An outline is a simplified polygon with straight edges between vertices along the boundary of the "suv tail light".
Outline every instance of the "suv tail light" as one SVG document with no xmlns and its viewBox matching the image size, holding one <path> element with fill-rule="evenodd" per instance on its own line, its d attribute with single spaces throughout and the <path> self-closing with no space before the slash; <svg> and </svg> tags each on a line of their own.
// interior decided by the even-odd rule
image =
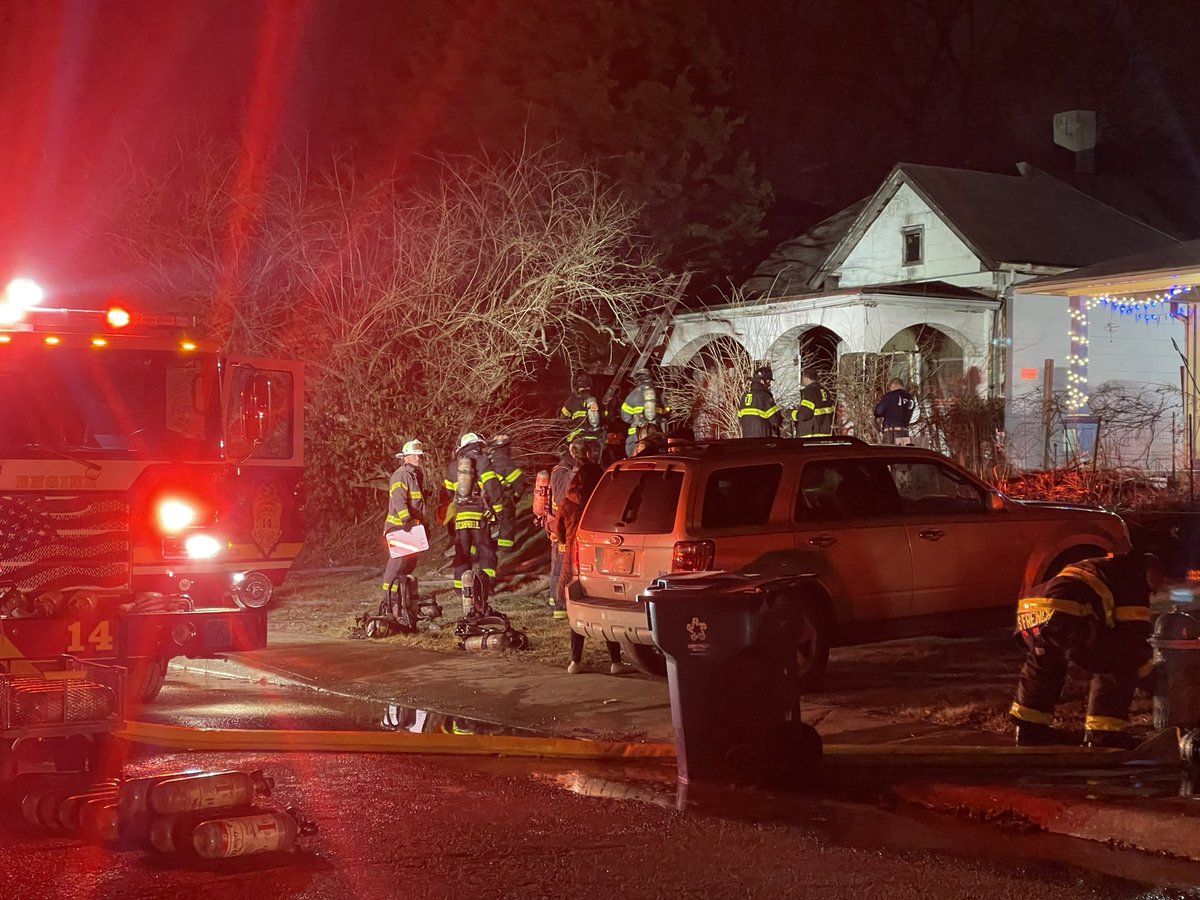
<svg viewBox="0 0 1200 900">
<path fill-rule="evenodd" d="M 673 547 L 671 568 L 673 573 L 706 571 L 711 568 L 715 554 L 715 543 L 711 541 L 689 541 L 685 542 L 676 542 Z"/>
<path fill-rule="evenodd" d="M 575 539 L 571 545 L 573 572 L 577 577 L 580 572 L 580 566 L 581 554 L 578 539 Z"/>
</svg>

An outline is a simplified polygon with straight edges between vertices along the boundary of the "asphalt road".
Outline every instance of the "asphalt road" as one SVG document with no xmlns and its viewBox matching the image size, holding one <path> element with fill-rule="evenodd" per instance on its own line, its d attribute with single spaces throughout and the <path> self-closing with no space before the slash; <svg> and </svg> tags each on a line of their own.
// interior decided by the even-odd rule
<svg viewBox="0 0 1200 900">
<path fill-rule="evenodd" d="M 271 808 L 296 807 L 320 824 L 319 834 L 302 839 L 300 852 L 206 864 L 129 849 L 113 850 L 34 833 L 9 813 L 0 820 L 0 896 L 8 898 L 219 898 L 534 897 L 722 897 L 1088 898 L 1200 896 L 1176 885 L 1200 884 L 1200 868 L 1110 850 L 1098 844 L 1022 834 L 941 817 L 902 814 L 877 807 L 865 785 L 859 795 L 778 796 L 747 791 L 691 794 L 681 810 L 672 770 L 518 761 L 337 754 L 240 754 L 152 754 L 134 759 L 129 770 L 141 773 L 184 767 L 266 769 L 277 781 Z M 368 728 L 374 711 L 343 708 L 342 701 L 305 692 L 230 683 L 215 686 L 172 681 L 154 717 L 188 724 L 347 727 L 360 720 Z"/>
</svg>

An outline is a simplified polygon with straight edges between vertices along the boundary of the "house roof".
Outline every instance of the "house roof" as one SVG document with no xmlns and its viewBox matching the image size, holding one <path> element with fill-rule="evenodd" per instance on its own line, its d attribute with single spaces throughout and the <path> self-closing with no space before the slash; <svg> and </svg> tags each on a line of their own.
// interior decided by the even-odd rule
<svg viewBox="0 0 1200 900">
<path fill-rule="evenodd" d="M 1005 263 L 1074 268 L 1157 247 L 1172 240 L 1171 236 L 1116 209 L 1031 166 L 1020 175 L 1005 175 L 967 170 L 903 163 L 895 167 L 809 283 L 817 287 L 825 274 L 837 268 L 901 186 L 908 184 L 989 269 Z"/>
<path fill-rule="evenodd" d="M 801 235 L 778 244 L 764 260 L 760 262 L 742 288 L 748 296 L 786 296 L 794 293 L 807 291 L 814 276 L 837 244 L 850 229 L 870 198 L 865 198 L 818 223 Z"/>
<path fill-rule="evenodd" d="M 1022 293 L 1068 295 L 1095 295 L 1107 293 L 1121 294 L 1162 291 L 1178 285 L 1200 285 L 1200 239 L 1183 243 L 1170 243 L 1152 250 L 1102 262 L 1063 273 L 1029 280 L 1020 284 L 1015 290 Z"/>
</svg>

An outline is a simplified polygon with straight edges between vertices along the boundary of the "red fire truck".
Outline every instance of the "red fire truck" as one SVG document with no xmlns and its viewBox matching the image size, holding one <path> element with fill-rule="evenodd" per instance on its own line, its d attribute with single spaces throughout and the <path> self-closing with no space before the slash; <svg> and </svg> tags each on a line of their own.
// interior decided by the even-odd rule
<svg viewBox="0 0 1200 900">
<path fill-rule="evenodd" d="M 172 656 L 205 657 L 266 645 L 266 606 L 302 546 L 303 371 L 297 362 L 230 356 L 205 347 L 191 335 L 189 319 L 140 313 L 126 303 L 91 309 L 45 309 L 38 286 L 18 278 L 0 296 L 0 671 L 18 672 L 30 660 L 69 655 L 126 666 L 128 695 L 146 702 L 158 694 Z"/>
</svg>

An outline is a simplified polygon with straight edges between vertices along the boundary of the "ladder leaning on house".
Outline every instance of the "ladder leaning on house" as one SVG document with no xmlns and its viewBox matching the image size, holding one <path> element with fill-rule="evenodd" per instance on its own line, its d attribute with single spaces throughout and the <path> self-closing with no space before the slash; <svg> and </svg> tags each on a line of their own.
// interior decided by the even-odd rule
<svg viewBox="0 0 1200 900">
<path fill-rule="evenodd" d="M 613 377 L 603 397 L 602 408 L 609 409 L 625 378 L 646 365 L 651 355 L 661 342 L 669 327 L 675 310 L 692 276 L 692 272 L 684 272 L 680 277 L 673 294 L 660 309 L 640 322 L 637 334 L 628 347 L 622 361 L 613 369 Z"/>
</svg>

